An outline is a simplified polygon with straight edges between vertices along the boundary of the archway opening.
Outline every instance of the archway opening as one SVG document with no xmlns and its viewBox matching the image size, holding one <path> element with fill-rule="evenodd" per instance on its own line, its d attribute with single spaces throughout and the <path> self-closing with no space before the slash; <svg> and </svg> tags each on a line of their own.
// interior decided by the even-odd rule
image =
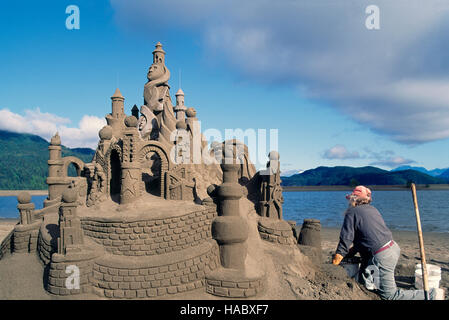
<svg viewBox="0 0 449 320">
<path fill-rule="evenodd" d="M 81 172 L 81 170 L 77 164 L 73 162 L 72 162 L 68 165 L 67 172 L 67 176 L 70 177 L 76 177 L 80 176 Z"/>
<path fill-rule="evenodd" d="M 142 167 L 142 181 L 144 184 L 144 188 L 146 192 L 155 196 L 161 196 L 161 166 L 162 162 L 160 156 L 155 152 L 150 152 L 146 154 L 143 160 Z"/>
<path fill-rule="evenodd" d="M 110 157 L 110 165 L 111 171 L 109 188 L 110 192 L 111 199 L 116 202 L 119 203 L 120 199 L 121 183 L 121 167 L 120 158 L 118 153 L 116 150 L 112 150 Z"/>
</svg>

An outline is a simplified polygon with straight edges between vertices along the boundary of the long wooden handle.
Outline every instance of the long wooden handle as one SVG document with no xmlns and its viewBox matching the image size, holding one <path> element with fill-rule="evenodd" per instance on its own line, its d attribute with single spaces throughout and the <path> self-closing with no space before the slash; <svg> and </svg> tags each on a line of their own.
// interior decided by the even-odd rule
<svg viewBox="0 0 449 320">
<path fill-rule="evenodd" d="M 425 298 L 427 300 L 429 300 L 429 293 L 428 278 L 426 260 L 424 246 L 421 224 L 419 211 L 417 198 L 416 191 L 416 187 L 414 183 L 412 183 L 411 186 L 412 193 L 415 211 L 416 217 L 417 227 L 419 242 L 421 258 L 421 263 L 423 279 L 423 283 Z"/>
</svg>

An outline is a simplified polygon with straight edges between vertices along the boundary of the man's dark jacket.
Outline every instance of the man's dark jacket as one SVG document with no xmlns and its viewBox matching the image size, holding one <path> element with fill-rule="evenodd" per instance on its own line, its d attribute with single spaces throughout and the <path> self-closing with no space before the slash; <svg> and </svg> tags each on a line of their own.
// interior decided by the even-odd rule
<svg viewBox="0 0 449 320">
<path fill-rule="evenodd" d="M 340 235 L 340 240 L 336 252 L 344 257 L 348 252 L 352 243 L 354 245 L 355 252 L 368 253 L 372 255 L 383 246 L 393 239 L 391 231 L 387 227 L 379 211 L 374 207 L 368 204 L 365 204 L 354 207 L 350 207 L 345 214 L 344 220 Z"/>
</svg>

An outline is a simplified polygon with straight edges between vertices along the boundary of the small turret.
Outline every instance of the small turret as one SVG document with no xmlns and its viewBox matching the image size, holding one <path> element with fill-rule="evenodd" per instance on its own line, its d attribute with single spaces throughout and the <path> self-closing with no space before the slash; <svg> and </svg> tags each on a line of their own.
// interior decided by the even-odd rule
<svg viewBox="0 0 449 320">
<path fill-rule="evenodd" d="M 124 115 L 124 100 L 125 100 L 121 93 L 119 89 L 117 88 L 114 94 L 111 98 L 112 102 L 112 111 L 111 115 L 115 118 L 117 119 L 121 117 L 120 116 Z"/>
<path fill-rule="evenodd" d="M 159 42 L 158 42 L 155 47 L 157 48 L 153 51 L 153 63 L 161 63 L 159 64 L 165 65 L 165 52 L 162 48 L 162 44 Z"/>
<path fill-rule="evenodd" d="M 185 113 L 187 109 L 187 108 L 184 104 L 184 92 L 181 90 L 183 89 L 179 89 L 175 95 L 176 97 L 176 105 L 174 109 L 174 110 L 176 113 L 176 119 L 179 121 L 185 121 Z"/>
<path fill-rule="evenodd" d="M 108 125 L 112 127 L 113 135 L 119 137 L 124 129 L 124 120 L 126 116 L 124 112 L 124 102 L 125 98 L 122 95 L 118 87 L 115 92 L 111 97 L 112 105 L 112 112 L 105 117 Z"/>
</svg>

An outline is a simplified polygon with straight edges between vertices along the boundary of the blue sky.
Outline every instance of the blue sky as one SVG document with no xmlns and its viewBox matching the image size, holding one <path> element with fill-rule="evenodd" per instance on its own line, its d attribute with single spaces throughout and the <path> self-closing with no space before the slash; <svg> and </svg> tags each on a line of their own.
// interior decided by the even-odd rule
<svg viewBox="0 0 449 320">
<path fill-rule="evenodd" d="M 283 170 L 303 170 L 321 166 L 349 165 L 354 166 L 374 165 L 387 169 L 406 164 L 429 168 L 449 168 L 449 10 L 444 1 L 338 1 L 251 1 L 243 3 L 236 1 L 177 0 L 155 1 L 77 1 L 22 1 L 3 4 L 0 14 L 0 129 L 34 133 L 48 139 L 56 130 L 60 132 L 63 144 L 72 147 L 95 146 L 105 114 L 110 112 L 110 97 L 118 86 L 125 97 L 125 107 L 128 113 L 133 105 L 143 103 L 142 93 L 155 44 L 160 40 L 166 53 L 166 64 L 171 72 L 170 80 L 172 101 L 181 81 L 187 106 L 195 107 L 203 129 L 214 128 L 224 132 L 228 128 L 279 130 L 279 149 Z M 365 7 L 375 3 L 380 9 L 380 30 L 367 30 Z M 67 6 L 74 4 L 80 8 L 80 30 L 68 30 L 65 25 Z"/>
</svg>

